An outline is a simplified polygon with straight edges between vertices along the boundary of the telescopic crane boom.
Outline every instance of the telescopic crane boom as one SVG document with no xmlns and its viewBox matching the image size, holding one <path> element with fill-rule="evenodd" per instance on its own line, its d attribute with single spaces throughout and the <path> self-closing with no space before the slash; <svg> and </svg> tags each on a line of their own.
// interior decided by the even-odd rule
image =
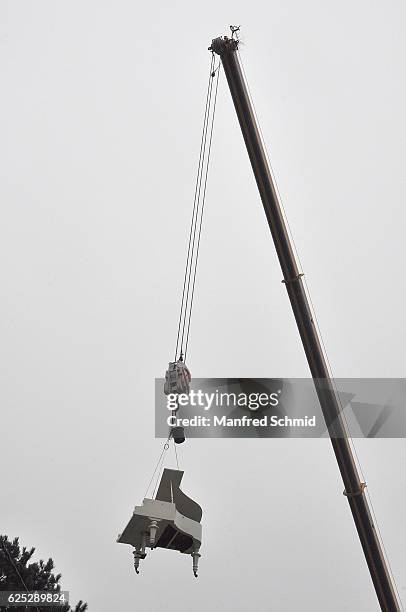
<svg viewBox="0 0 406 612">
<path fill-rule="evenodd" d="M 384 612 L 402 612 L 384 554 L 374 524 L 365 491 L 365 484 L 361 480 L 354 459 L 340 405 L 329 371 L 317 329 L 312 314 L 304 283 L 293 251 L 292 244 L 283 215 L 276 187 L 261 136 L 238 54 L 238 42 L 233 33 L 232 38 L 222 37 L 214 39 L 209 50 L 219 55 L 223 66 L 243 136 L 283 274 L 283 282 L 287 290 L 320 404 L 329 432 L 333 448 L 343 481 L 346 494 L 381 608 Z"/>
</svg>

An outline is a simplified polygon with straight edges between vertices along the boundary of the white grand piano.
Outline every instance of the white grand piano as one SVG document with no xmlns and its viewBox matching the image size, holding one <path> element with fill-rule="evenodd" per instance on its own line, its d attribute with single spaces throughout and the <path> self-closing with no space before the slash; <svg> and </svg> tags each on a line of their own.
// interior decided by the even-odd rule
<svg viewBox="0 0 406 612">
<path fill-rule="evenodd" d="M 156 494 L 155 499 L 144 498 L 142 506 L 136 506 L 132 516 L 124 530 L 118 537 L 117 542 L 132 545 L 134 549 L 134 566 L 138 575 L 140 560 L 146 558 L 146 549 L 163 548 L 179 551 L 184 554 L 191 554 L 193 561 L 193 573 L 197 578 L 199 551 L 201 544 L 202 528 L 201 524 L 202 510 L 200 506 L 181 491 L 180 486 L 183 475 L 183 471 L 165 468 Z"/>
</svg>

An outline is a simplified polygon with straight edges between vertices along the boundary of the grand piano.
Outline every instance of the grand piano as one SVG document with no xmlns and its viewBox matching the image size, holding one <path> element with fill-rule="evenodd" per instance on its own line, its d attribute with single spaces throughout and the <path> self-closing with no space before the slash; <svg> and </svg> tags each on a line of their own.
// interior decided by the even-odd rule
<svg viewBox="0 0 406 612">
<path fill-rule="evenodd" d="M 140 560 L 146 558 L 146 549 L 163 548 L 179 551 L 184 554 L 191 554 L 193 561 L 193 574 L 197 577 L 199 554 L 201 544 L 202 528 L 201 524 L 202 510 L 199 505 L 181 491 L 180 486 L 184 471 L 165 468 L 154 500 L 145 497 L 141 506 L 136 506 L 132 516 L 124 530 L 117 538 L 117 542 L 131 545 L 133 548 L 135 573 L 139 573 Z"/>
</svg>

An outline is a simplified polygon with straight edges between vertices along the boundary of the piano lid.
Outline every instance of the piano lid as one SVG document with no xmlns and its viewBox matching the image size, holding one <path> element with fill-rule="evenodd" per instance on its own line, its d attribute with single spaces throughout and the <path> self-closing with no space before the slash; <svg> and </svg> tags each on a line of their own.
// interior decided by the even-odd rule
<svg viewBox="0 0 406 612">
<path fill-rule="evenodd" d="M 195 521 L 200 523 L 202 516 L 202 509 L 199 504 L 190 498 L 180 489 L 180 485 L 184 472 L 179 470 L 169 469 L 165 468 L 161 479 L 155 499 L 160 501 L 173 502 L 177 510 L 183 515 Z"/>
</svg>

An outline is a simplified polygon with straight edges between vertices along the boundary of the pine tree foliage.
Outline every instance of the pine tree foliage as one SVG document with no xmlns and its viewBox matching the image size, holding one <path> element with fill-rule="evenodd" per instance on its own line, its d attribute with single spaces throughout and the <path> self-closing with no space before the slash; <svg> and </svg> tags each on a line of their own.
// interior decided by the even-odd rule
<svg viewBox="0 0 406 612">
<path fill-rule="evenodd" d="M 0 591 L 38 591 L 57 592 L 61 591 L 60 579 L 62 574 L 54 574 L 54 561 L 50 558 L 46 561 L 31 561 L 35 551 L 34 547 L 30 549 L 20 547 L 18 537 L 11 541 L 7 537 L 0 535 Z M 79 601 L 73 610 L 68 604 L 55 607 L 43 607 L 39 606 L 29 607 L 8 607 L 0 606 L 0 612 L 25 612 L 29 611 L 38 612 L 85 612 L 88 608 L 86 603 Z"/>
</svg>

